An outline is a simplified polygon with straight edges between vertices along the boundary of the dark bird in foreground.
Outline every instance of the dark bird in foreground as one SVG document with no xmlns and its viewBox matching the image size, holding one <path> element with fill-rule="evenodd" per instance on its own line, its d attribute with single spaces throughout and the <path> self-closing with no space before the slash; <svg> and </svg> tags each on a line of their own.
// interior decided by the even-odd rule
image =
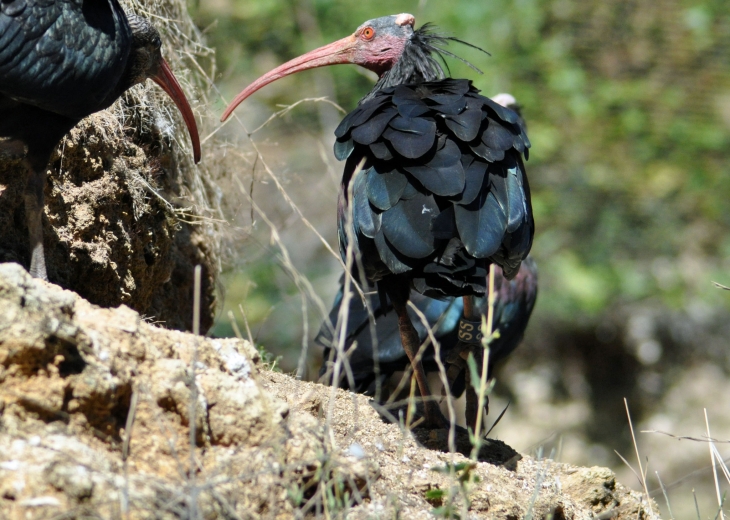
<svg viewBox="0 0 730 520">
<path fill-rule="evenodd" d="M 401 342 L 397 318 L 392 311 L 392 306 L 383 307 L 375 294 L 370 295 L 370 307 L 373 314 L 375 338 L 373 343 L 370 313 L 356 293 L 349 302 L 343 348 L 352 377 L 352 387 L 343 368 L 340 373 L 339 386 L 372 396 L 394 373 L 405 370 L 409 361 Z M 495 284 L 494 327 L 500 335 L 490 343 L 487 377 L 491 379 L 493 367 L 514 351 L 521 342 L 536 300 L 537 292 L 537 267 L 529 256 L 522 264 L 518 274 L 511 280 L 507 280 L 499 267 L 495 268 Z M 459 337 L 459 326 L 463 312 L 463 299 L 452 297 L 440 300 L 413 293 L 410 300 L 422 312 L 440 345 L 440 358 L 446 368 L 451 394 L 459 398 L 467 387 L 467 370 Z M 322 325 L 314 342 L 324 347 L 324 360 L 319 375 L 326 382 L 333 383 L 333 365 L 337 360 L 336 337 L 332 336 L 342 311 L 343 290 L 341 286 L 327 320 Z M 434 346 L 429 344 L 423 353 L 422 362 L 426 372 L 438 372 Z M 426 327 L 413 310 L 408 310 L 422 344 L 429 335 Z M 481 315 L 487 315 L 487 298 L 476 298 L 476 308 Z M 482 348 L 474 351 L 478 367 L 484 361 L 479 358 Z"/>
<path fill-rule="evenodd" d="M 361 25 L 352 35 L 291 60 L 259 78 L 239 94 L 224 112 L 224 121 L 241 101 L 262 87 L 286 75 L 321 66 L 350 63 L 362 66 L 380 75 L 375 87 L 337 127 L 334 151 L 338 160 L 346 160 L 340 195 L 338 231 L 341 253 L 344 259 L 350 247 L 363 270 L 354 275 L 363 275 L 367 285 L 376 285 L 383 310 L 389 299 L 397 316 L 402 345 L 411 362 L 424 403 L 425 425 L 440 427 L 448 425 L 430 392 L 422 364 L 415 356 L 421 342 L 407 310 L 411 290 L 433 298 L 463 297 L 466 318 L 477 319 L 473 297 L 485 295 L 488 267 L 493 263 L 501 267 L 507 280 L 515 276 L 530 249 L 534 230 L 529 189 L 522 159 L 531 145 L 517 113 L 479 94 L 468 79 L 448 79 L 438 59 L 453 55 L 442 46 L 457 39 L 436 34 L 428 24 L 414 30 L 415 20 L 409 13 L 373 19 Z"/>
<path fill-rule="evenodd" d="M 161 42 L 158 32 L 147 20 L 132 14 L 126 15 L 116 0 L 0 0 L 0 140 L 0 147 L 13 149 L 23 145 L 28 173 L 28 179 L 24 195 L 31 254 L 30 273 L 35 277 L 47 279 L 43 245 L 42 218 L 46 172 L 51 153 L 60 140 L 84 117 L 108 107 L 127 89 L 150 78 L 158 84 L 173 100 L 182 114 L 192 140 L 195 163 L 200 160 L 200 144 L 195 118 L 182 90 L 160 52 Z"/>
</svg>

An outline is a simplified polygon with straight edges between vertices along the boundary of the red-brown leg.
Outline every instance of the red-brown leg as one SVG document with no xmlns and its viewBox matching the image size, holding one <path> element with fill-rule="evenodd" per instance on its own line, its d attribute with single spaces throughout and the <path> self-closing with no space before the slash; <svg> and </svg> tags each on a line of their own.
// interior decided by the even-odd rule
<svg viewBox="0 0 730 520">
<path fill-rule="evenodd" d="M 407 304 L 410 290 L 407 285 L 395 282 L 392 287 L 386 289 L 398 317 L 399 329 L 403 347 L 411 363 L 421 395 L 423 399 L 425 426 L 440 428 L 448 427 L 448 422 L 441 412 L 438 404 L 431 394 L 424 369 L 421 361 L 416 359 L 417 354 L 421 343 L 416 330 L 412 323 L 407 311 Z"/>
</svg>

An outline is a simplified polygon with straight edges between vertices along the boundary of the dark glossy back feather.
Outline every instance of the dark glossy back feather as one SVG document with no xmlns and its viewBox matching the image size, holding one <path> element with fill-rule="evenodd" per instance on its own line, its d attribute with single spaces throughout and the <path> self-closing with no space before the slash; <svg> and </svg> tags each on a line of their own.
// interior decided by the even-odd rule
<svg viewBox="0 0 730 520">
<path fill-rule="evenodd" d="M 377 356 L 380 376 L 384 379 L 406 368 L 409 362 L 401 343 L 397 317 L 390 306 L 383 308 L 375 294 L 369 297 L 374 316 L 377 346 L 373 342 L 368 311 L 356 294 L 350 302 L 346 330 L 345 349 L 354 378 L 354 391 L 372 393 L 376 376 L 375 365 Z M 497 294 L 495 304 L 494 323 L 501 336 L 490 344 L 489 373 L 495 365 L 509 355 L 521 342 L 536 300 L 537 292 L 537 270 L 534 262 L 528 256 L 514 280 L 507 280 L 498 267 L 495 274 L 495 290 Z M 434 334 L 440 343 L 442 361 L 446 362 L 449 354 L 458 344 L 457 327 L 463 311 L 462 298 L 432 299 L 416 293 L 411 295 L 412 302 L 426 315 L 430 329 L 437 325 Z M 323 325 L 314 341 L 324 347 L 324 362 L 320 370 L 320 377 L 325 376 L 328 368 L 334 360 L 333 340 L 332 333 L 339 316 L 343 295 L 341 287 L 327 321 Z M 427 371 L 437 371 L 434 348 L 430 345 L 424 355 L 424 365 Z M 409 308 L 409 314 L 422 342 L 427 338 L 427 330 L 416 314 Z M 487 314 L 487 303 L 485 297 L 478 300 L 480 313 Z M 340 386 L 347 387 L 347 380 L 343 380 Z M 331 374 L 324 378 L 331 383 Z M 358 347 L 350 351 L 355 341 Z"/>
<path fill-rule="evenodd" d="M 0 93 L 10 98 L 60 115 L 79 120 L 89 114 L 109 106 L 120 94 L 114 92 L 124 72 L 132 40 L 132 34 L 123 11 L 116 0 L 79 1 L 75 0 L 3 0 L 0 4 Z"/>
<path fill-rule="evenodd" d="M 340 236 L 344 237 L 345 213 L 352 206 L 357 253 L 361 255 L 366 276 L 370 282 L 377 282 L 392 274 L 407 276 L 413 288 L 424 295 L 436 297 L 484 294 L 487 268 L 492 261 L 502 267 L 508 277 L 514 276 L 530 249 L 534 230 L 529 189 L 521 156 L 527 155 L 530 144 L 519 115 L 479 94 L 468 80 L 445 79 L 440 81 L 396 86 L 375 91 L 371 99 L 346 116 L 336 131 L 335 155 L 346 160 L 340 204 Z M 365 166 L 354 180 L 352 201 L 346 200 L 346 188 L 362 159 Z"/>
</svg>

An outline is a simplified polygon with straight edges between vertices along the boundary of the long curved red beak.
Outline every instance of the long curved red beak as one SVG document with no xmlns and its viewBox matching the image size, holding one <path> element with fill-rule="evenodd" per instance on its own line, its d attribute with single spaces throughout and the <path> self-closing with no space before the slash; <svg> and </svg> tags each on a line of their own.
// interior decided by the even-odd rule
<svg viewBox="0 0 730 520">
<path fill-rule="evenodd" d="M 196 164 L 200 161 L 201 155 L 200 141 L 196 121 L 190 106 L 179 84 L 166 61 L 162 58 L 161 60 L 158 74 L 151 77 L 168 95 L 174 101 L 182 116 L 188 129 L 192 143 L 194 158 Z"/>
<path fill-rule="evenodd" d="M 240 103 L 259 89 L 283 77 L 305 70 L 329 65 L 353 63 L 353 56 L 357 41 L 353 35 L 342 39 L 304 54 L 283 64 L 260 77 L 239 93 L 226 109 L 221 118 L 222 122 L 226 120 Z"/>
</svg>

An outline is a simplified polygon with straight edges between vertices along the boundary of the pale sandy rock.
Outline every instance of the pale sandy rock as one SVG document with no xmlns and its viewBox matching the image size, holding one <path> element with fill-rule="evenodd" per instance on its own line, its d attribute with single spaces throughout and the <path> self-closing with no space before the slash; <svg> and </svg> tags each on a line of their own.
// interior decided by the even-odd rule
<svg viewBox="0 0 730 520">
<path fill-rule="evenodd" d="M 31 278 L 18 264 L 0 264 L 0 519 L 71 518 L 187 518 L 194 507 L 202 518 L 294 518 L 297 514 L 334 518 L 432 518 L 434 508 L 448 508 L 466 518 L 523 519 L 651 518 L 639 493 L 624 488 L 606 468 L 582 468 L 521 456 L 500 441 L 490 441 L 479 455 L 490 462 L 471 462 L 461 454 L 444 452 L 447 432 L 410 431 L 382 419 L 366 397 L 305 382 L 262 368 L 257 350 L 241 339 L 208 339 L 152 326 L 129 308 L 102 309 L 69 292 Z M 453 464 L 468 465 L 468 474 L 443 470 Z"/>
</svg>

